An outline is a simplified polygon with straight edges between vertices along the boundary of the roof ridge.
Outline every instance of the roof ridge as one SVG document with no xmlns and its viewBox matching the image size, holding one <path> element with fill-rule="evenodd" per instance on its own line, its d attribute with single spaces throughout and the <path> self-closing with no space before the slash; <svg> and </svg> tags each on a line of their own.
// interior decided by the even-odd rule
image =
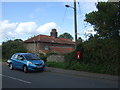
<svg viewBox="0 0 120 90">
<path fill-rule="evenodd" d="M 68 40 L 72 41 L 72 40 L 64 38 L 59 38 L 61 37 L 55 38 L 51 36 L 40 34 L 35 36 L 34 36 L 30 38 L 28 39 L 30 39 L 40 36 L 45 36 L 50 37 L 56 39 L 61 39 Z"/>
<path fill-rule="evenodd" d="M 51 36 L 39 34 L 40 35 L 37 35 L 26 40 L 23 42 L 29 42 L 40 41 L 44 42 L 55 43 L 68 44 L 74 44 L 74 41 L 73 41 L 69 39 L 61 38 L 57 37 L 59 38 L 55 38 Z"/>
</svg>

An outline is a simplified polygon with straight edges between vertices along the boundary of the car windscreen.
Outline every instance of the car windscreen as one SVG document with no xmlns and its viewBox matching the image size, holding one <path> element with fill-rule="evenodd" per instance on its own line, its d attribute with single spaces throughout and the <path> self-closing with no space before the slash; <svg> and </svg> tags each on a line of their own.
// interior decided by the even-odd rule
<svg viewBox="0 0 120 90">
<path fill-rule="evenodd" d="M 37 55 L 33 54 L 25 54 L 24 57 L 28 60 L 36 60 L 40 59 Z"/>
</svg>

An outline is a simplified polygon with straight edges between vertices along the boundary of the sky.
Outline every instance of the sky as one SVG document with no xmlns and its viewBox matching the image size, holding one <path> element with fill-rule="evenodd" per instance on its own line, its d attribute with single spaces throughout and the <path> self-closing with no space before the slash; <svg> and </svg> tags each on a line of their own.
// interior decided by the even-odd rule
<svg viewBox="0 0 120 90">
<path fill-rule="evenodd" d="M 35 35 L 43 34 L 44 35 L 50 35 L 50 33 L 51 29 L 56 28 L 58 32 L 58 36 L 66 32 L 71 34 L 73 37 L 75 36 L 74 31 L 74 12 L 73 8 L 69 8 L 65 7 L 66 4 L 70 5 L 72 7 L 74 6 L 73 3 L 66 0 L 66 2 L 4 2 L 0 3 L 1 11 L 2 15 L 0 21 L 0 44 L 4 41 L 18 39 L 26 40 L 29 38 L 34 36 Z M 82 39 L 85 39 L 85 37 L 84 33 L 88 30 L 92 29 L 93 27 L 89 24 L 85 22 L 84 21 L 86 12 L 87 13 L 89 13 L 97 10 L 95 6 L 95 2 L 77 2 L 77 27 L 78 37 L 82 37 Z"/>
</svg>

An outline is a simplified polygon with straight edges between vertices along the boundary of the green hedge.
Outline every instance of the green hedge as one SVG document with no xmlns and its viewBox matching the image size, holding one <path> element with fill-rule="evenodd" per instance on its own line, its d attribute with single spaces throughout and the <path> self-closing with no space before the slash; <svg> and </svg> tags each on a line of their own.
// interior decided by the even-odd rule
<svg viewBox="0 0 120 90">
<path fill-rule="evenodd" d="M 119 40 L 105 39 L 94 38 L 92 39 L 82 43 L 80 43 L 77 45 L 77 49 L 74 51 L 65 55 L 65 59 L 67 63 L 68 62 L 66 65 L 66 69 L 67 68 L 75 70 L 80 70 L 93 72 L 100 73 L 106 73 L 110 74 L 117 75 L 119 74 L 120 75 L 118 72 L 118 71 L 120 67 L 120 44 Z M 82 59 L 78 60 L 76 58 L 77 55 L 76 54 L 77 51 L 81 51 L 82 53 Z"/>
<path fill-rule="evenodd" d="M 109 65 L 103 65 L 105 64 L 101 65 L 98 65 L 90 63 L 87 63 L 87 64 L 76 61 L 72 61 L 70 62 L 46 62 L 46 66 L 48 67 L 52 67 L 65 69 L 74 70 L 81 71 L 90 72 L 97 73 L 108 74 L 115 75 L 120 75 L 120 74 L 118 74 L 118 70 L 117 67 L 116 67 Z"/>
<path fill-rule="evenodd" d="M 24 44 L 22 40 L 21 39 L 17 39 L 15 40 L 9 40 L 7 41 L 2 43 L 2 58 L 7 59 L 11 57 L 14 53 L 22 53 L 27 52 L 26 47 L 25 49 Z"/>
</svg>

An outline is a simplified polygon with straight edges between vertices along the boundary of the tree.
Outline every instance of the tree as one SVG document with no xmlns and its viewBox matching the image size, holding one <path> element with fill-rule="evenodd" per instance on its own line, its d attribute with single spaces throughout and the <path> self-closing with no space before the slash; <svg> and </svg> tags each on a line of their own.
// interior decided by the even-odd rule
<svg viewBox="0 0 120 90">
<path fill-rule="evenodd" d="M 86 16 L 85 21 L 89 23 L 94 26 L 95 29 L 100 37 L 106 38 L 113 39 L 119 38 L 120 22 L 120 17 L 119 19 L 120 15 L 120 2 L 98 2 L 98 5 L 97 3 L 96 7 L 98 10 L 99 11 L 94 11 L 88 14 L 86 14 Z"/>
<path fill-rule="evenodd" d="M 15 39 L 17 40 L 8 40 L 7 42 L 3 42 L 2 45 L 2 58 L 3 58 L 7 59 L 11 57 L 12 54 L 21 52 L 25 53 L 23 52 L 27 52 L 26 48 L 24 48 L 23 43 L 24 42 L 20 39 Z"/>
<path fill-rule="evenodd" d="M 71 36 L 69 33 L 64 33 L 60 35 L 59 34 L 59 38 L 63 38 L 73 40 L 72 34 Z"/>
</svg>

